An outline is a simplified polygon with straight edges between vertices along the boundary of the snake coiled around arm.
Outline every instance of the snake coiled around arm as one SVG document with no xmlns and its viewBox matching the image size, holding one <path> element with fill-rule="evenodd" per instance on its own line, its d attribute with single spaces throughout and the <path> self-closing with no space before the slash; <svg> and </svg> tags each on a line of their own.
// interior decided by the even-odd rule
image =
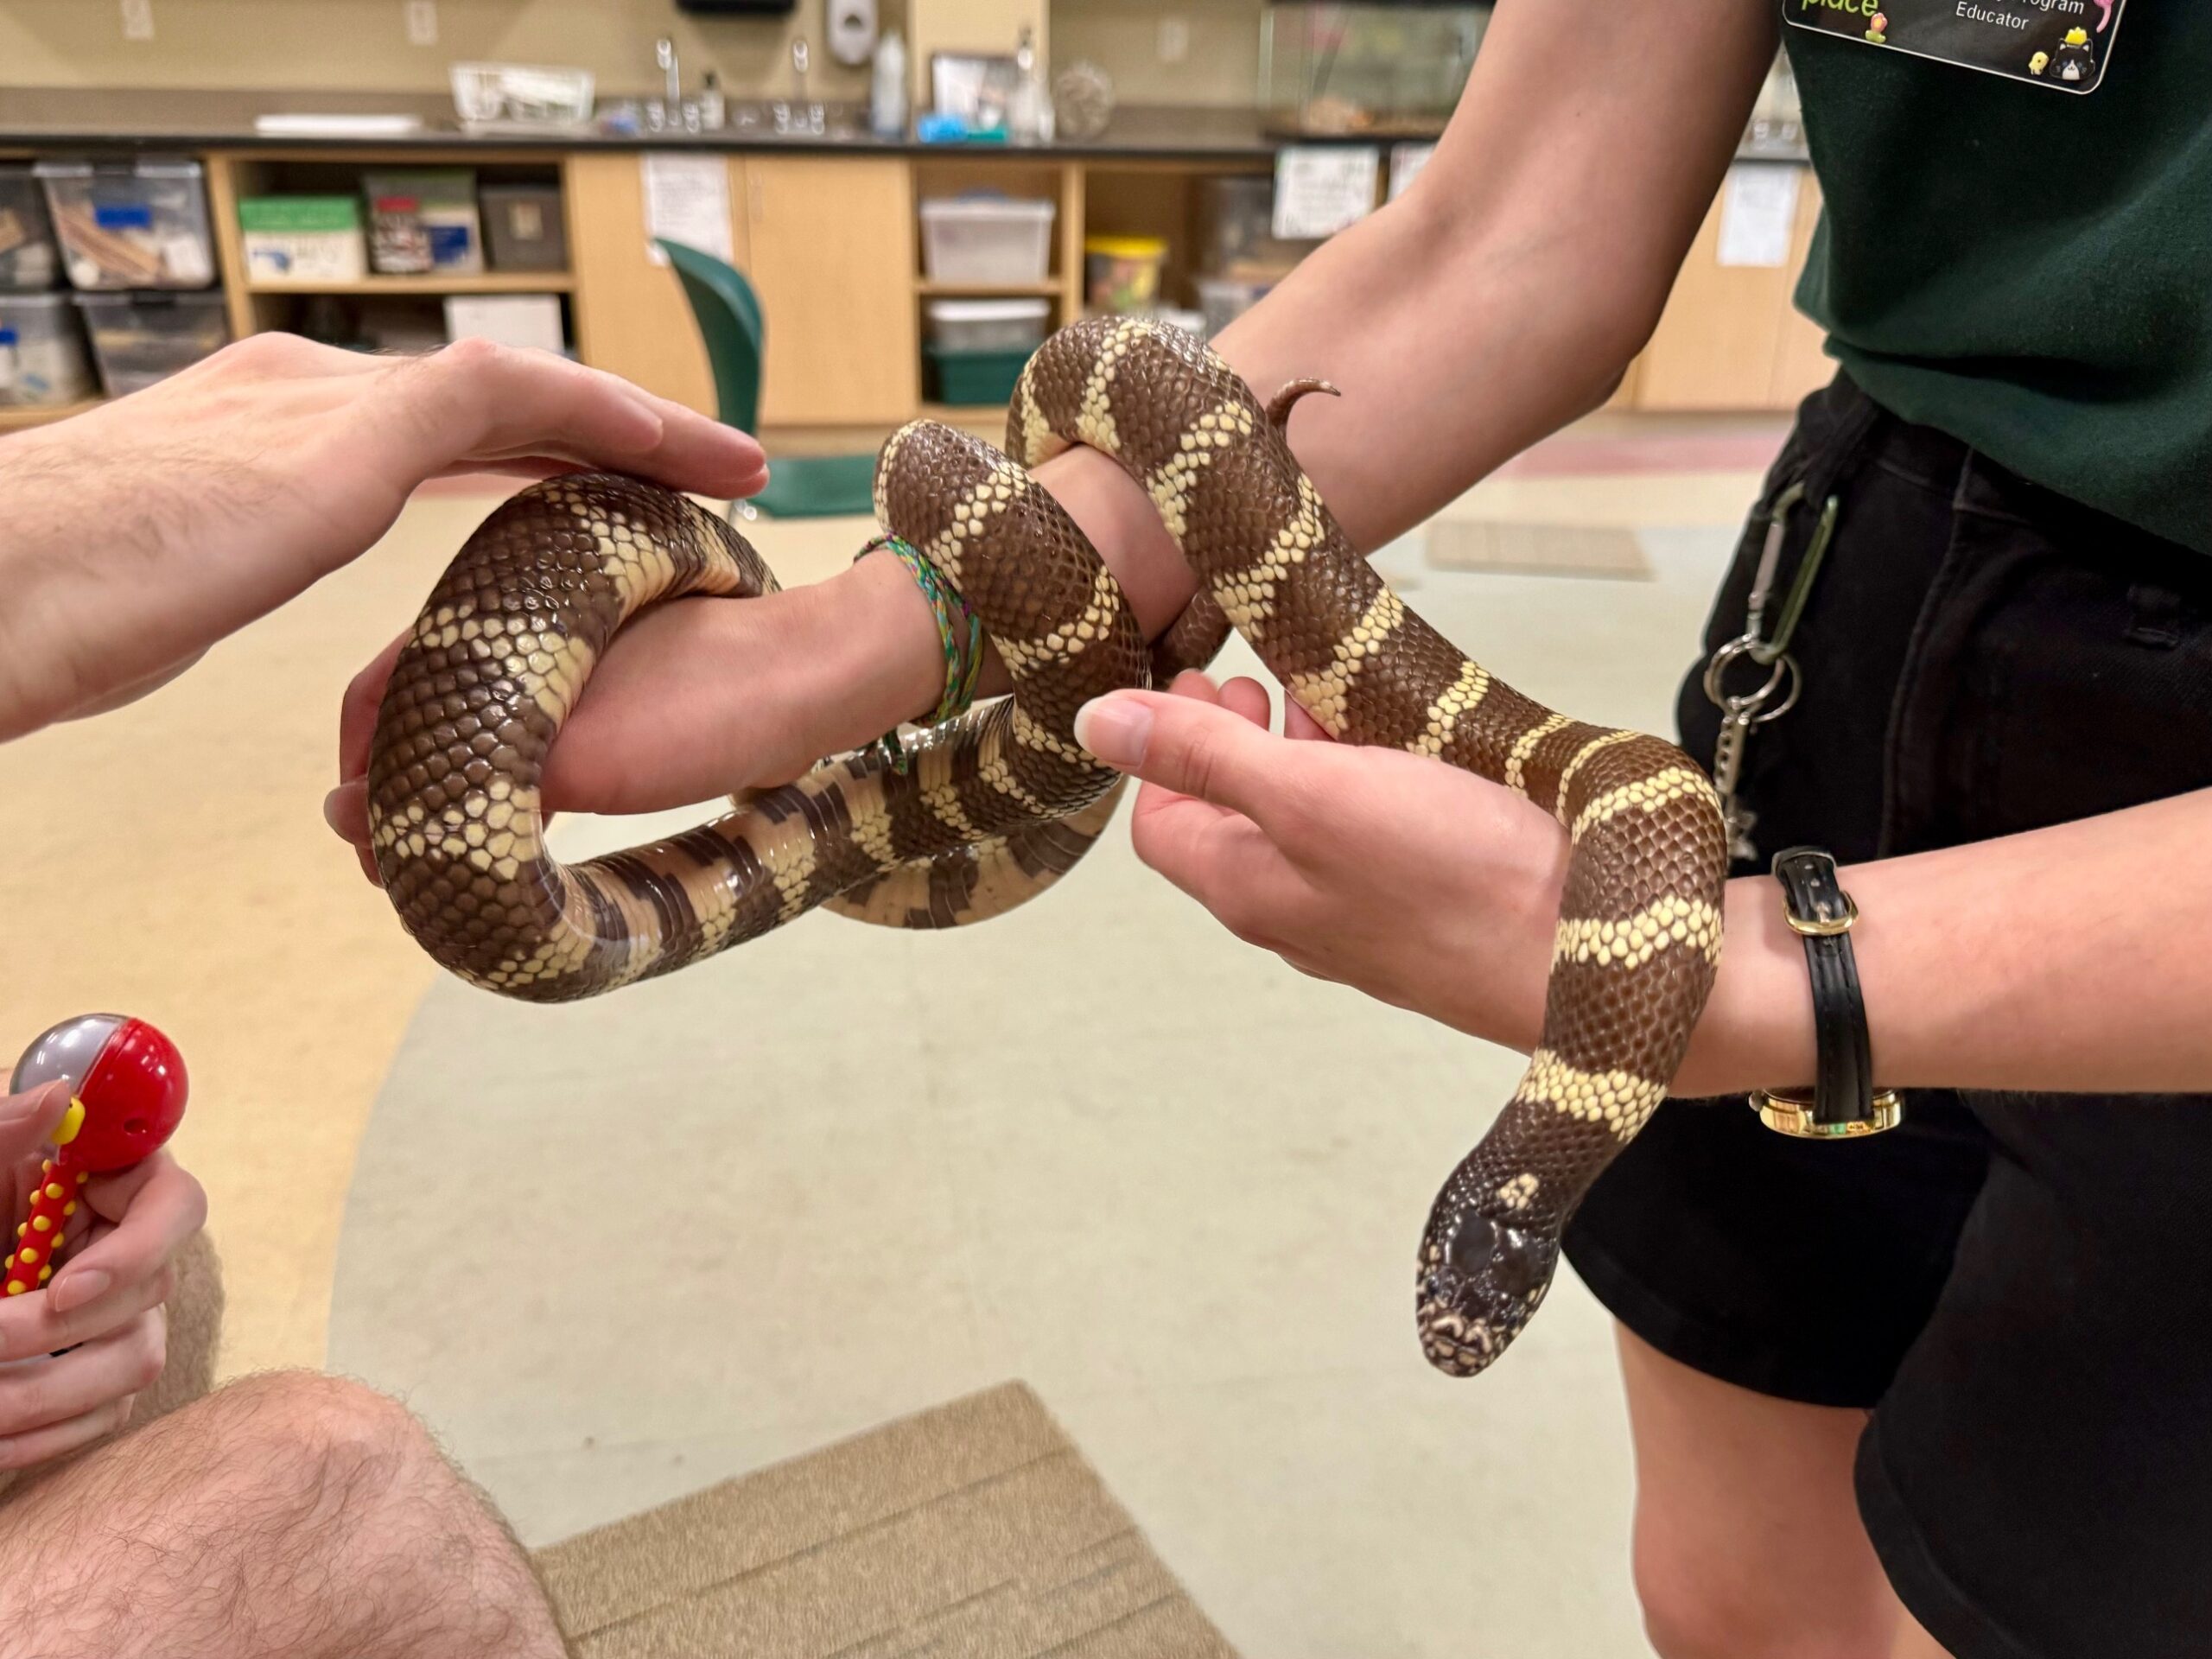
<svg viewBox="0 0 2212 1659">
<path fill-rule="evenodd" d="M 1511 789 L 1554 812 L 1572 839 L 1541 1039 L 1510 1102 L 1437 1196 L 1417 1255 L 1415 1312 L 1423 1352 L 1440 1370 L 1468 1376 L 1491 1364 L 1535 1311 L 1555 1271 L 1560 1233 L 1584 1192 L 1663 1099 L 1710 988 L 1719 953 L 1726 855 L 1719 808 L 1702 772 L 1669 743 L 1560 715 L 1499 682 L 1412 613 L 1349 543 L 1290 451 L 1282 429 L 1300 382 L 1265 409 L 1236 372 L 1189 336 L 1131 319 L 1092 319 L 1052 335 L 1027 366 L 1009 411 L 1007 453 L 935 423 L 911 423 L 887 442 L 877 469 L 877 512 L 975 607 L 1014 680 L 1014 694 L 921 735 L 903 772 L 874 750 L 836 759 L 682 836 L 566 868 L 545 850 L 538 789 L 546 753 L 616 630 L 645 606 L 688 594 L 760 594 L 775 587 L 765 563 L 724 521 L 671 492 L 602 474 L 550 480 L 507 502 L 472 537 L 431 596 L 394 671 L 372 747 L 369 816 L 378 870 L 406 927 L 440 962 L 481 987 L 536 1001 L 567 1001 L 671 971 L 823 906 L 892 926 L 946 927 L 1000 913 L 1047 887 L 1083 856 L 1110 817 L 1120 780 L 1074 741 L 1073 715 L 1090 697 L 1209 660 L 1233 626 L 1301 706 L 1335 738 L 1433 756 Z M 1027 467 L 1071 443 L 1099 449 L 1140 481 L 1198 576 L 1199 598 L 1149 652 L 1116 582 Z"/>
</svg>

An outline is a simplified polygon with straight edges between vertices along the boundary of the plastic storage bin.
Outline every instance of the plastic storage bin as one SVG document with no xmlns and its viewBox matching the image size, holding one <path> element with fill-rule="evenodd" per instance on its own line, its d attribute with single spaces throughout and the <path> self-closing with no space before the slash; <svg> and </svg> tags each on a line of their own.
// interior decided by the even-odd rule
<svg viewBox="0 0 2212 1659">
<path fill-rule="evenodd" d="M 1034 352 L 1045 338 L 1050 313 L 1049 302 L 1041 299 L 934 300 L 928 302 L 925 313 L 931 342 L 946 352 Z"/>
<path fill-rule="evenodd" d="M 480 193 L 489 267 L 503 271 L 561 271 L 567 268 L 568 254 L 560 188 L 554 183 L 486 184 Z"/>
<path fill-rule="evenodd" d="M 1263 297 L 1274 284 L 1272 281 L 1218 276 L 1201 276 L 1197 282 L 1206 339 L 1211 340 Z"/>
<path fill-rule="evenodd" d="M 461 168 L 365 174 L 363 184 L 370 211 L 370 262 L 375 272 L 391 275 L 479 274 L 485 268 L 474 171 Z"/>
<path fill-rule="evenodd" d="M 353 282 L 366 274 L 366 249 L 359 201 L 348 196 L 277 196 L 246 199 L 238 202 L 238 216 L 249 274 L 254 280 L 274 282 Z"/>
<path fill-rule="evenodd" d="M 43 289 L 54 286 L 61 267 L 42 191 L 29 167 L 0 167 L 0 289 Z"/>
<path fill-rule="evenodd" d="M 1139 237 L 1092 237 L 1084 243 L 1087 304 L 1093 311 L 1122 314 L 1145 313 L 1156 308 L 1169 246 L 1163 239 Z"/>
<path fill-rule="evenodd" d="M 1033 353 L 1033 346 L 980 351 L 952 351 L 931 343 L 924 348 L 931 395 L 938 403 L 956 406 L 992 406 L 1009 402 L 1026 364 Z"/>
<path fill-rule="evenodd" d="M 97 387 L 75 308 L 68 295 L 59 293 L 0 293 L 0 406 L 59 406 L 78 402 L 92 395 Z"/>
<path fill-rule="evenodd" d="M 146 158 L 127 162 L 40 162 L 34 170 L 42 185 L 71 283 L 79 289 L 98 290 L 156 288 L 205 289 L 216 276 L 201 164 L 194 161 Z"/>
<path fill-rule="evenodd" d="M 1274 180 L 1269 175 L 1229 175 L 1209 177 L 1202 182 L 1200 201 L 1202 264 L 1208 270 L 1222 274 L 1250 275 L 1261 270 L 1286 271 L 1319 245 L 1316 241 L 1278 239 L 1273 233 Z"/>
<path fill-rule="evenodd" d="M 982 285 L 1014 285 L 1043 282 L 1048 270 L 1051 232 L 1057 209 L 1053 201 L 973 196 L 925 200 L 921 204 L 925 272 L 932 281 Z"/>
<path fill-rule="evenodd" d="M 101 379 L 110 396 L 120 397 L 149 386 L 216 352 L 227 342 L 229 333 L 221 295 L 135 293 L 124 295 L 82 294 L 76 296 L 98 360 Z"/>
<path fill-rule="evenodd" d="M 512 346 L 564 354 L 566 348 L 561 299 L 556 295 L 503 295 L 499 296 L 448 296 L 443 302 L 446 332 L 449 340 L 478 336 Z"/>
</svg>

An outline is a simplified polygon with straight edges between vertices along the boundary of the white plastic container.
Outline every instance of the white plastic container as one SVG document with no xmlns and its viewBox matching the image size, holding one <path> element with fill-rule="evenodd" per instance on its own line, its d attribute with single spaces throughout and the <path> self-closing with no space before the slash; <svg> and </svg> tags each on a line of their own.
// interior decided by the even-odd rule
<svg viewBox="0 0 2212 1659">
<path fill-rule="evenodd" d="M 491 126 L 530 127 L 572 127 L 588 122 L 594 107 L 594 77 L 590 71 L 559 67 L 462 61 L 449 66 L 449 79 L 456 112 L 467 130 Z"/>
<path fill-rule="evenodd" d="M 927 199 L 920 204 L 925 271 L 930 279 L 941 283 L 1006 285 L 1043 282 L 1048 270 L 1052 228 L 1057 210 L 1053 201 L 984 197 Z"/>
<path fill-rule="evenodd" d="M 245 199 L 238 204 L 242 240 L 250 278 L 270 283 L 353 283 L 366 275 L 366 247 L 359 200 L 350 196 L 276 196 Z"/>
<path fill-rule="evenodd" d="M 566 349 L 560 297 L 554 295 L 516 295 L 509 296 L 451 296 L 443 300 L 447 335 L 453 340 L 474 336 L 488 339 L 507 345 L 563 354 Z"/>
<path fill-rule="evenodd" d="M 885 33 L 875 48 L 871 90 L 870 127 L 875 137 L 888 141 L 902 140 L 906 135 L 908 122 L 906 48 L 899 32 L 894 29 Z"/>
<path fill-rule="evenodd" d="M 200 289 L 213 283 L 216 274 L 201 165 L 192 160 L 146 158 L 125 162 L 47 162 L 36 164 L 72 284 L 79 289 Z"/>
<path fill-rule="evenodd" d="M 92 397 L 98 389 L 75 310 L 67 293 L 0 293 L 0 406 L 61 406 Z"/>
<path fill-rule="evenodd" d="M 1049 320 L 1050 303 L 1046 299 L 932 299 L 925 308 L 931 342 L 949 352 L 1033 350 L 1043 342 Z"/>
</svg>

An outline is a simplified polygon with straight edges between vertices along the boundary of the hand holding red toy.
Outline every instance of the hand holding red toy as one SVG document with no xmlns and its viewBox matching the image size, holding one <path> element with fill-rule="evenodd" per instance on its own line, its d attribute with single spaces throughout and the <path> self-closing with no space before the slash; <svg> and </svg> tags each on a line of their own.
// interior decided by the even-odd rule
<svg viewBox="0 0 2212 1659">
<path fill-rule="evenodd" d="M 48 1282 L 63 1246 L 63 1229 L 78 1207 L 78 1190 L 89 1177 L 128 1169 L 156 1154 L 178 1128 L 186 1105 L 189 1084 L 181 1055 L 167 1036 L 143 1020 L 114 1014 L 87 1014 L 54 1026 L 30 1046 L 16 1068 L 10 1090 L 20 1095 L 60 1080 L 68 1084 L 72 1104 L 53 1135 L 57 1155 L 45 1161 L 29 1217 L 16 1230 L 16 1245 L 0 1276 L 0 1294 L 20 1296 Z"/>
</svg>

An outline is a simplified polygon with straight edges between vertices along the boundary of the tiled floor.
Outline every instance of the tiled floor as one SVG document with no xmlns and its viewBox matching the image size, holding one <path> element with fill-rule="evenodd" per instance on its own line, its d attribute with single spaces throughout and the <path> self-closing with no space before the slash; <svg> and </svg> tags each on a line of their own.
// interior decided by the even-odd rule
<svg viewBox="0 0 2212 1659">
<path fill-rule="evenodd" d="M 1604 1316 L 1569 1282 L 1505 1365 L 1474 1384 L 1433 1377 L 1410 1339 L 1407 1262 L 1433 1188 L 1510 1088 L 1517 1061 L 1291 972 L 1237 944 L 1138 865 L 1116 834 L 1059 890 L 1005 921 L 952 936 L 892 935 L 823 916 L 679 977 L 560 1010 L 507 1005 L 433 975 L 321 824 L 340 690 L 353 667 L 401 625 L 485 503 L 449 495 L 417 503 L 378 553 L 131 711 L 0 749 L 0 786 L 17 805 L 9 909 L 26 941 L 0 971 L 0 1003 L 22 1033 L 83 1006 L 125 1006 L 168 1024 L 194 1066 L 195 1106 L 181 1148 L 210 1185 L 232 1279 L 232 1370 L 322 1358 L 351 1370 L 410 1398 L 535 1541 L 1014 1376 L 1032 1382 L 1230 1637 L 1255 1656 L 1512 1653 L 1536 1658 L 1642 1653 L 1624 1569 L 1625 1443 Z M 1437 572 L 1407 543 L 1380 559 L 1421 611 L 1508 678 L 1582 716 L 1668 728 L 1673 692 L 1753 479 L 1741 472 L 1596 476 L 1534 468 L 1492 482 L 1454 512 L 1639 530 L 1653 576 L 1632 582 Z M 849 557 L 855 526 L 766 526 L 758 539 L 788 580 L 819 575 Z M 628 823 L 557 827 L 565 854 L 637 837 Z"/>
</svg>

